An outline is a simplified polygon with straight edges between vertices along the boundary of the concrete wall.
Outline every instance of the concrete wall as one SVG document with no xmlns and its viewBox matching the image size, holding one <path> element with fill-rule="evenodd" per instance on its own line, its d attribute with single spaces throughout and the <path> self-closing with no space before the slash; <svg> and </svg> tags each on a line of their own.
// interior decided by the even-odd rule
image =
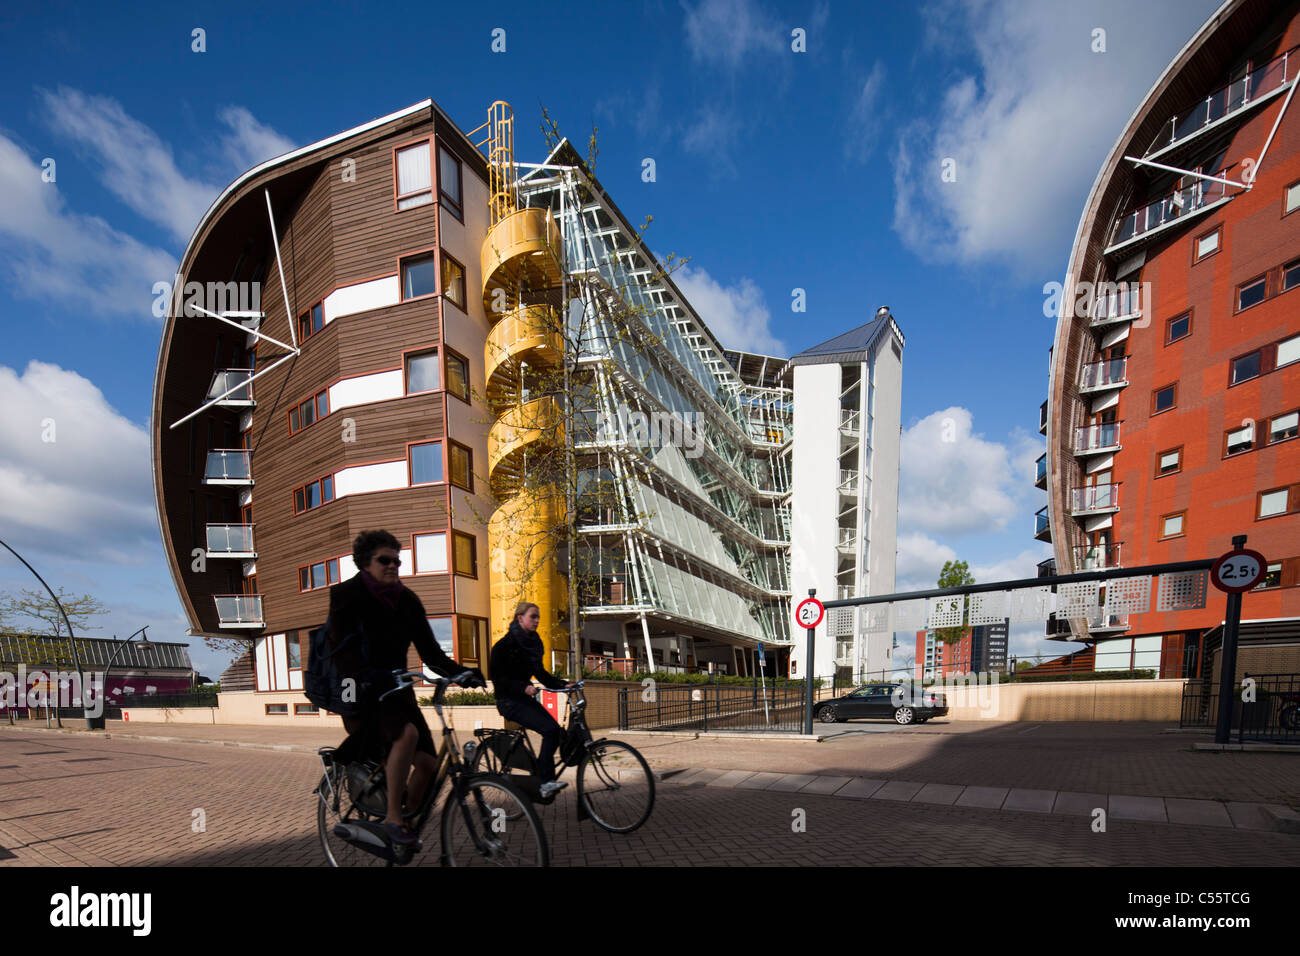
<svg viewBox="0 0 1300 956">
<path fill-rule="evenodd" d="M 980 686 L 934 685 L 933 689 L 944 694 L 950 708 L 946 719 L 1005 721 L 1142 721 L 1177 722 L 1180 716 L 1184 679 L 1169 680 L 1129 680 L 1026 682 Z"/>
<path fill-rule="evenodd" d="M 294 714 L 294 704 L 307 703 L 301 693 L 226 692 L 218 695 L 218 708 L 123 708 L 123 718 L 128 722 L 224 725 L 311 727 L 332 727 L 343 733 L 342 719 L 335 714 Z M 444 708 L 448 723 L 463 735 L 478 727 L 502 729 L 504 722 L 495 707 L 458 706 Z M 426 722 L 437 735 L 438 719 L 433 707 L 421 707 Z M 265 704 L 282 703 L 288 705 L 289 715 L 268 715 L 265 711 Z"/>
</svg>

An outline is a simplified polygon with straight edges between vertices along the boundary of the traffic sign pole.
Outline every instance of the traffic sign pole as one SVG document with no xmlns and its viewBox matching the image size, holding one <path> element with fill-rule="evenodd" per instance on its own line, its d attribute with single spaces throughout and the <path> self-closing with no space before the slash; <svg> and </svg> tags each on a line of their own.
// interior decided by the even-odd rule
<svg viewBox="0 0 1300 956">
<path fill-rule="evenodd" d="M 805 683 L 805 708 L 804 733 L 810 736 L 813 732 L 813 707 L 814 703 L 813 676 L 815 672 L 814 664 L 815 625 L 807 628 L 805 671 L 804 677 Z M 810 599 L 815 599 L 816 589 L 812 588 L 808 591 Z"/>
<path fill-rule="evenodd" d="M 1229 743 L 1235 699 L 1237 645 L 1241 608 L 1241 591 L 1233 590 L 1228 593 L 1226 607 L 1223 638 L 1221 646 L 1221 669 L 1218 716 L 1216 726 L 1215 742 L 1219 744 Z M 1234 552 L 1242 550 L 1247 539 L 1246 535 L 1237 535 L 1232 540 Z"/>
</svg>

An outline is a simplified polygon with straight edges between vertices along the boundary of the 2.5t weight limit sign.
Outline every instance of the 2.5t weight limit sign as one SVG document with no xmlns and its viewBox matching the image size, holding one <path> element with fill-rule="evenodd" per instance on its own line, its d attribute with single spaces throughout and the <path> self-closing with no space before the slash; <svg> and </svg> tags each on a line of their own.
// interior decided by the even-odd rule
<svg viewBox="0 0 1300 956">
<path fill-rule="evenodd" d="M 1264 556 L 1258 552 L 1247 549 L 1243 549 L 1230 552 L 1220 557 L 1211 568 L 1210 574 L 1211 580 L 1215 587 L 1228 593 L 1240 593 L 1255 587 L 1264 577 L 1267 565 Z"/>
<path fill-rule="evenodd" d="M 817 598 L 808 597 L 797 606 L 795 615 L 798 626 L 805 628 L 815 628 L 823 620 L 825 612 L 824 606 Z"/>
</svg>

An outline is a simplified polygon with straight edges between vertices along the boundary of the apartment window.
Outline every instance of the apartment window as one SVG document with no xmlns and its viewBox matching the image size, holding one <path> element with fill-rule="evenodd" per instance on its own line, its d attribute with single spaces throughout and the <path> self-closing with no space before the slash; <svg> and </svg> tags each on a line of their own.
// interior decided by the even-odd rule
<svg viewBox="0 0 1300 956">
<path fill-rule="evenodd" d="M 1168 538 L 1180 536 L 1184 534 L 1184 525 L 1185 511 L 1173 514 L 1163 516 L 1161 520 L 1161 538 Z"/>
<path fill-rule="evenodd" d="M 1300 181 L 1285 188 L 1284 203 L 1284 215 L 1289 213 L 1300 207 Z"/>
<path fill-rule="evenodd" d="M 1254 590 L 1270 589 L 1280 587 L 1281 582 L 1282 562 L 1274 562 L 1267 564 L 1264 577 Z"/>
<path fill-rule="evenodd" d="M 1196 239 L 1195 261 L 1199 261 L 1207 257 L 1218 251 L 1219 247 L 1220 233 L 1221 229 L 1217 228 L 1215 230 Z"/>
<path fill-rule="evenodd" d="M 440 386 L 440 371 L 438 350 L 406 356 L 406 394 L 437 390 Z"/>
<path fill-rule="evenodd" d="M 1181 468 L 1181 458 L 1182 446 L 1160 453 L 1157 457 L 1156 477 L 1179 472 Z"/>
<path fill-rule="evenodd" d="M 297 514 L 315 508 L 334 499 L 333 475 L 328 475 L 294 490 L 294 513 Z"/>
<path fill-rule="evenodd" d="M 289 432 L 290 436 L 303 429 L 329 414 L 328 390 L 322 390 L 315 395 L 301 402 L 290 410 L 288 416 Z"/>
<path fill-rule="evenodd" d="M 462 207 L 461 164 L 448 150 L 439 146 L 439 190 L 441 199 L 449 206 L 460 219 Z"/>
<path fill-rule="evenodd" d="M 1296 336 L 1278 343 L 1274 368 L 1279 368 L 1300 360 L 1300 336 Z"/>
<path fill-rule="evenodd" d="M 470 402 L 470 391 L 468 365 L 466 359 L 446 349 L 446 363 L 447 391 L 466 402 Z"/>
<path fill-rule="evenodd" d="M 299 581 L 300 591 L 304 592 L 327 587 L 340 581 L 339 562 L 337 557 L 326 561 L 316 563 L 299 569 Z"/>
<path fill-rule="evenodd" d="M 1157 390 L 1153 394 L 1153 407 L 1152 414 L 1157 414 L 1169 410 L 1175 406 L 1176 389 L 1176 385 L 1169 385 Z"/>
<path fill-rule="evenodd" d="M 401 267 L 403 299 L 411 299 L 421 296 L 435 294 L 437 290 L 437 263 L 435 255 L 430 254 L 402 260 Z"/>
<path fill-rule="evenodd" d="M 475 536 L 459 532 L 453 532 L 453 567 L 456 574 L 477 578 L 476 540 Z"/>
<path fill-rule="evenodd" d="M 429 617 L 427 619 L 435 639 L 441 649 L 450 657 L 454 655 L 454 634 L 453 621 L 451 617 Z"/>
<path fill-rule="evenodd" d="M 425 142 L 417 145 L 395 151 L 397 176 L 397 207 L 399 211 L 433 202 L 429 143 Z"/>
<path fill-rule="evenodd" d="M 294 703 L 294 712 L 295 716 L 308 715 L 316 715 L 320 713 L 319 709 L 315 704 L 309 703 Z"/>
<path fill-rule="evenodd" d="M 1300 284 L 1300 260 L 1287 265 L 1283 268 L 1282 291 L 1286 291 Z"/>
<path fill-rule="evenodd" d="M 1243 427 L 1227 433 L 1225 445 L 1225 457 L 1248 451 L 1253 447 L 1254 429 L 1253 422 Z"/>
<path fill-rule="evenodd" d="M 478 663 L 481 659 L 482 651 L 486 643 L 487 629 L 487 623 L 484 619 L 462 616 L 458 616 L 457 620 L 458 628 L 458 660 L 462 663 Z"/>
<path fill-rule="evenodd" d="M 1244 310 L 1264 300 L 1266 296 L 1266 277 L 1261 277 L 1241 286 L 1238 291 L 1238 311 Z"/>
<path fill-rule="evenodd" d="M 288 703 L 269 703 L 265 705 L 265 715 L 288 715 Z"/>
<path fill-rule="evenodd" d="M 442 287 L 444 296 L 462 309 L 466 310 L 465 271 L 463 266 L 444 252 L 442 256 Z"/>
<path fill-rule="evenodd" d="M 415 574 L 447 573 L 447 538 L 446 533 L 415 534 L 413 542 Z"/>
<path fill-rule="evenodd" d="M 319 302 L 300 315 L 298 321 L 298 337 L 300 342 L 304 341 L 323 328 L 323 304 Z"/>
<path fill-rule="evenodd" d="M 1259 493 L 1258 498 L 1257 518 L 1265 518 L 1288 513 L 1288 501 L 1290 492 L 1288 488 L 1283 488 L 1277 490 Z"/>
<path fill-rule="evenodd" d="M 1166 344 L 1171 344 L 1190 335 L 1190 312 L 1169 320 L 1167 325 Z"/>
<path fill-rule="evenodd" d="M 297 631 L 291 631 L 285 634 L 285 640 L 287 664 L 287 668 L 291 670 L 301 670 L 302 664 L 301 645 L 299 635 Z"/>
<path fill-rule="evenodd" d="M 1230 386 L 1256 378 L 1260 375 L 1261 365 L 1261 352 L 1257 351 L 1234 359 L 1230 362 Z"/>
<path fill-rule="evenodd" d="M 440 442 L 427 442 L 408 446 L 408 455 L 411 485 L 435 483 L 443 481 L 442 447 Z"/>
<path fill-rule="evenodd" d="M 1300 412 L 1293 411 L 1270 419 L 1268 444 L 1270 444 L 1292 438 L 1297 436 L 1300 423 Z"/>
<path fill-rule="evenodd" d="M 448 446 L 448 462 L 451 482 L 456 485 L 468 491 L 473 492 L 472 475 L 472 451 L 466 447 L 449 441 Z"/>
</svg>

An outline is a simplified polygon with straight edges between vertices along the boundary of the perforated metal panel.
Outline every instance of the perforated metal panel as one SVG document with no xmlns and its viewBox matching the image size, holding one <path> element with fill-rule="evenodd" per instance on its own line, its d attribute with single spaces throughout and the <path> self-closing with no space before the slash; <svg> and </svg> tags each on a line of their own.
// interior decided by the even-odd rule
<svg viewBox="0 0 1300 956">
<path fill-rule="evenodd" d="M 916 631 L 924 628 L 927 614 L 926 600 L 911 600 L 891 604 L 891 631 Z"/>
<path fill-rule="evenodd" d="M 974 626 L 1002 623 L 1007 617 L 1009 592 L 980 592 L 969 595 L 969 625 Z"/>
<path fill-rule="evenodd" d="M 1105 615 L 1124 615 L 1148 612 L 1150 607 L 1151 585 L 1151 577 L 1147 575 L 1106 581 Z"/>
<path fill-rule="evenodd" d="M 1012 622 L 1044 622 L 1054 609 L 1052 606 L 1053 596 L 1050 586 L 1035 587 L 1016 589 L 1010 592 L 1008 616 Z"/>
<path fill-rule="evenodd" d="M 833 636 L 851 636 L 853 632 L 854 608 L 832 608 L 830 612 L 831 616 L 830 626 Z"/>
<path fill-rule="evenodd" d="M 863 610 L 862 620 L 863 624 L 862 629 L 864 633 L 873 633 L 886 632 L 890 630 L 890 613 L 891 605 L 887 603 L 866 606 Z"/>
<path fill-rule="evenodd" d="M 1099 605 L 1099 583 L 1086 581 L 1059 584 L 1057 592 L 1057 617 L 1061 619 L 1086 619 L 1097 612 Z"/>
<path fill-rule="evenodd" d="M 931 598 L 927 601 L 927 620 L 926 627 L 931 628 L 944 628 L 960 626 L 963 622 L 965 603 L 965 595 L 951 595 Z"/>
<path fill-rule="evenodd" d="M 1159 586 L 1156 611 L 1163 611 L 1201 609 L 1205 607 L 1208 582 L 1208 571 L 1188 571 L 1162 574 L 1159 577 Z"/>
</svg>

